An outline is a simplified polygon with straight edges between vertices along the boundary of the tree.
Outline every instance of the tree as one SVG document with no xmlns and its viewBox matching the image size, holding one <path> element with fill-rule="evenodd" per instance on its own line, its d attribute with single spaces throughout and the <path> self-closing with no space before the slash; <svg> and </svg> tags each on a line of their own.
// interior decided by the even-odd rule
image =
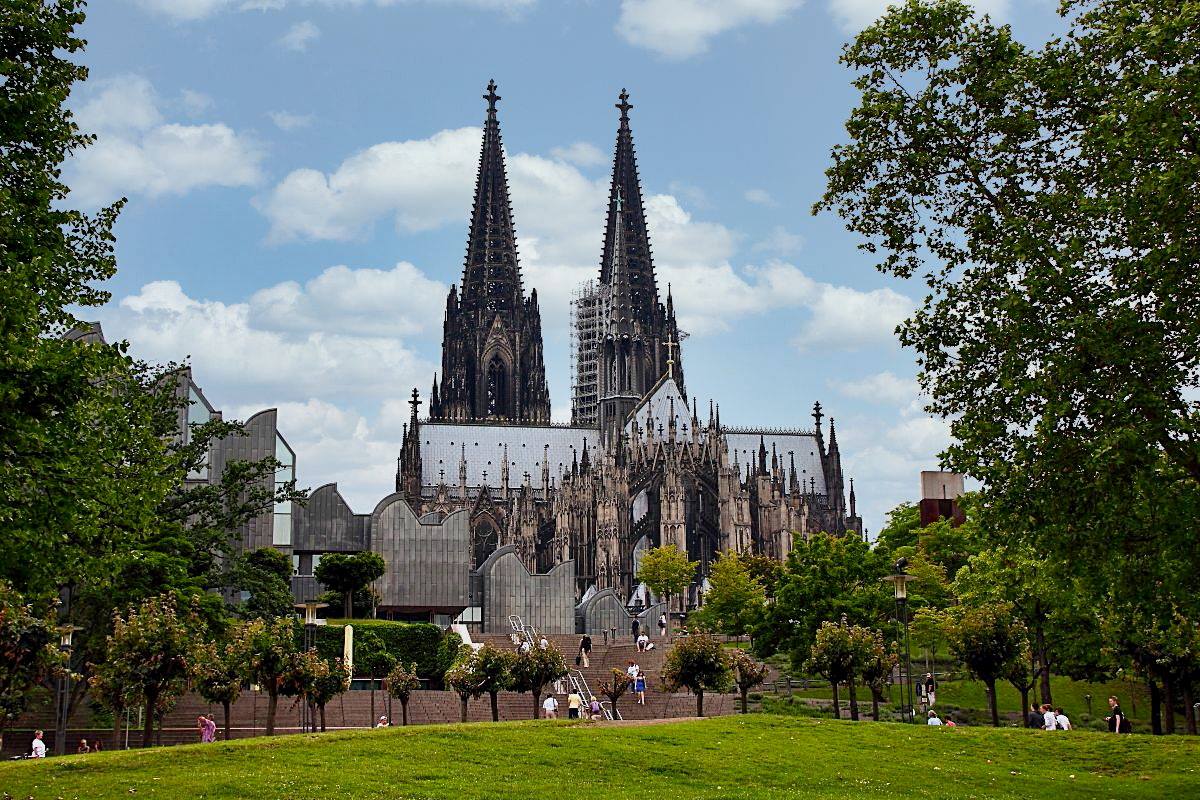
<svg viewBox="0 0 1200 800">
<path fill-rule="evenodd" d="M 254 619 L 237 628 L 235 647 L 246 655 L 246 674 L 249 679 L 268 692 L 268 705 L 266 735 L 273 737 L 279 696 L 294 664 L 293 657 L 297 650 L 295 625 L 290 618 L 279 618 L 272 620 Z"/>
<path fill-rule="evenodd" d="M 121 662 L 106 662 L 92 667 L 89 683 L 89 694 L 94 701 L 112 715 L 113 727 L 111 749 L 116 750 L 123 748 L 120 734 L 122 718 L 125 711 L 138 703 L 137 687 L 132 684 L 130 673 Z"/>
<path fill-rule="evenodd" d="M 773 599 L 783 571 L 783 565 L 778 559 L 762 554 L 747 553 L 739 556 L 740 560 L 746 565 L 751 575 L 763 588 L 765 595 L 768 599 Z"/>
<path fill-rule="evenodd" d="M 754 648 L 757 655 L 765 657 L 781 651 L 789 653 L 794 670 L 801 671 L 809 655 L 821 622 L 846 616 L 849 622 L 879 627 L 894 615 L 892 592 L 880 581 L 892 570 L 887 555 L 872 549 L 857 537 L 837 537 L 817 533 L 806 540 L 798 540 L 790 553 L 772 605 L 768 607 L 764 621 L 754 630 Z"/>
<path fill-rule="evenodd" d="M 862 668 L 861 675 L 863 683 L 871 691 L 872 707 L 872 716 L 875 721 L 880 721 L 879 705 L 885 698 L 885 694 L 893 673 L 899 663 L 899 649 L 896 642 L 892 642 L 890 647 L 885 647 L 882 634 L 874 630 L 868 660 Z"/>
<path fill-rule="evenodd" d="M 476 671 L 480 682 L 479 687 L 481 691 L 489 695 L 492 719 L 493 723 L 499 721 L 498 708 L 498 693 L 511 687 L 513 678 L 512 671 L 515 654 L 508 651 L 498 649 L 486 644 L 476 652 Z"/>
<path fill-rule="evenodd" d="M 944 622 L 941 611 L 932 607 L 920 608 L 914 613 L 910 623 L 910 633 L 912 641 L 924 650 L 926 654 L 926 671 L 933 672 L 931 661 L 936 661 L 937 653 L 937 647 L 943 635 Z"/>
<path fill-rule="evenodd" d="M 336 697 L 344 693 L 349 689 L 352 677 L 349 669 L 341 657 L 337 657 L 329 666 L 328 672 L 317 677 L 313 684 L 311 691 L 311 699 L 319 711 L 321 733 L 326 731 L 326 705 Z"/>
<path fill-rule="evenodd" d="M 293 612 L 294 600 L 291 590 L 292 566 L 289 557 L 273 547 L 263 547 L 241 556 L 232 571 L 232 585 L 236 589 L 248 592 L 250 597 L 239 606 L 238 614 L 246 619 L 260 618 L 267 619 L 288 616 Z"/>
<path fill-rule="evenodd" d="M 947 612 L 945 633 L 954 656 L 964 663 L 973 676 L 986 684 L 993 725 L 999 727 L 999 720 L 996 695 L 996 680 L 1010 673 L 1014 662 L 1021 661 L 1028 648 L 1025 630 L 1013 614 L 1011 606 L 1000 603 L 988 603 L 975 606 L 958 606 Z"/>
<path fill-rule="evenodd" d="M 687 637 L 673 646 L 667 653 L 664 662 L 662 677 L 669 691 L 674 691 L 682 687 L 688 688 L 697 697 L 697 716 L 703 717 L 703 699 L 705 691 L 720 691 L 728 687 L 731 675 L 730 659 L 721 643 L 711 635 L 701 634 Z"/>
<path fill-rule="evenodd" d="M 636 579 L 646 584 L 655 595 L 664 598 L 669 612 L 672 598 L 686 590 L 693 580 L 698 562 L 689 561 L 686 552 L 680 551 L 674 544 L 650 549 L 643 554 Z M 668 625 L 668 638 L 670 638 L 670 625 Z"/>
<path fill-rule="evenodd" d="M 172 706 L 174 698 L 185 691 L 194 636 L 198 633 L 199 624 L 195 615 L 180 611 L 173 596 L 165 595 L 146 600 L 141 605 L 115 617 L 112 634 L 108 637 L 107 660 L 124 665 L 127 685 L 141 697 L 147 710 L 143 735 L 143 748 L 153 745 L 154 712 Z"/>
<path fill-rule="evenodd" d="M 192 688 L 207 702 L 220 704 L 223 710 L 224 734 L 226 742 L 231 739 L 231 707 L 240 696 L 246 673 L 245 663 L 248 654 L 242 651 L 239 646 L 243 641 L 235 631 L 232 635 L 218 642 L 211 641 L 198 643 L 194 648 L 190 659 Z"/>
<path fill-rule="evenodd" d="M 704 596 L 704 604 L 698 615 L 716 630 L 727 635 L 738 637 L 746 634 L 752 625 L 762 617 L 766 603 L 766 596 L 763 586 L 752 576 L 748 565 L 734 551 L 722 551 L 711 565 L 709 577 L 710 587 Z"/>
<path fill-rule="evenodd" d="M 390 695 L 400 701 L 402 708 L 402 717 L 403 725 L 408 726 L 408 705 L 412 692 L 420 688 L 421 683 L 417 673 L 417 666 L 414 662 L 405 667 L 404 663 L 400 663 L 387 675 L 387 688 Z"/>
<path fill-rule="evenodd" d="M 840 718 L 840 703 L 838 695 L 838 686 L 843 683 L 847 684 L 850 696 L 851 719 L 858 721 L 856 689 L 856 678 L 872 660 L 877 636 L 880 646 L 883 640 L 876 632 L 857 626 L 848 625 L 843 619 L 842 624 L 824 621 L 817 632 L 806 668 L 823 676 L 830 682 L 833 692 L 833 707 L 835 718 Z"/>
<path fill-rule="evenodd" d="M 918 542 L 918 531 L 920 527 L 920 509 L 915 503 L 903 502 L 887 513 L 884 526 L 877 535 L 875 543 L 876 548 L 886 552 L 890 558 L 898 548 L 904 547 L 915 548 Z"/>
<path fill-rule="evenodd" d="M 1193 528 L 1200 495 L 1200 406 L 1193 395 L 1200 369 L 1200 286 L 1194 282 L 1198 144 L 1191 123 L 1200 108 L 1193 69 L 1200 57 L 1194 17 L 1177 3 L 1146 3 L 1135 0 L 1068 0 L 1059 5 L 1068 32 L 1033 50 L 1016 41 L 1010 28 L 975 18 L 968 3 L 909 1 L 863 31 L 842 55 L 862 96 L 847 125 L 850 141 L 834 149 L 827 191 L 815 210 L 835 210 L 880 258 L 879 270 L 924 283 L 925 303 L 899 330 L 901 343 L 916 349 L 930 412 L 949 420 L 954 442 L 942 456 L 946 467 L 975 476 L 986 488 L 980 513 L 995 535 L 1060 563 L 1096 597 L 1096 608 L 1129 610 L 1121 629 L 1136 630 L 1136 611 L 1163 598 L 1192 620 L 1200 616 L 1194 584 L 1200 561 Z"/>
<path fill-rule="evenodd" d="M 1019 712 L 1027 727 L 1030 727 L 1028 713 L 1030 709 L 1030 693 L 1037 684 L 1038 678 L 1041 671 L 1037 665 L 1031 652 L 1027 649 L 1015 657 L 1008 663 L 1003 676 L 1017 691 L 1020 697 L 1020 703 Z"/>
<path fill-rule="evenodd" d="M 319 655 L 315 648 L 292 653 L 286 673 L 280 683 L 280 694 L 284 696 L 295 697 L 308 707 L 314 730 L 315 726 L 316 697 L 322 690 L 324 682 L 330 679 L 332 671 L 330 663 Z"/>
<path fill-rule="evenodd" d="M 531 693 L 533 701 L 533 719 L 537 719 L 545 686 L 567 675 L 568 670 L 566 662 L 560 651 L 551 643 L 547 648 L 533 647 L 523 652 L 518 652 L 512 657 L 511 670 L 512 681 L 511 686 L 514 691 Z"/>
<path fill-rule="evenodd" d="M 769 670 L 767 665 L 756 660 L 747 652 L 739 648 L 734 650 L 731 658 L 731 662 L 734 682 L 739 691 L 742 714 L 748 713 L 748 694 L 749 690 L 763 683 Z"/>
<path fill-rule="evenodd" d="M 359 673 L 371 677 L 371 724 L 375 723 L 375 680 L 381 681 L 397 666 L 397 661 L 394 655 L 387 651 L 382 640 L 374 633 L 368 630 L 363 630 L 358 636 L 358 642 L 356 649 L 359 654 L 355 666 Z"/>
<path fill-rule="evenodd" d="M 386 571 L 386 563 L 379 554 L 369 551 L 364 551 L 359 553 L 349 554 L 332 553 L 324 555 L 314 573 L 317 580 L 324 586 L 343 595 L 344 615 L 347 619 L 353 618 L 353 594 L 366 588 L 371 582 L 383 576 Z"/>
<path fill-rule="evenodd" d="M 447 671 L 444 680 L 447 686 L 458 694 L 460 699 L 461 719 L 463 723 L 468 722 L 468 699 L 480 697 L 483 693 L 486 679 L 479 668 L 478 652 L 474 650 L 468 645 L 464 645 L 460 648 L 458 657 Z"/>
<path fill-rule="evenodd" d="M 63 658 L 57 648 L 52 610 L 39 611 L 29 604 L 6 583 L 0 581 L 0 748 L 8 726 L 25 711 L 30 691 L 62 667 Z"/>
<path fill-rule="evenodd" d="M 617 706 L 619 700 L 634 683 L 634 679 L 624 670 L 613 668 L 611 672 L 610 680 L 602 681 L 598 687 L 598 691 L 610 701 L 613 718 L 618 718 L 619 714 Z"/>
</svg>

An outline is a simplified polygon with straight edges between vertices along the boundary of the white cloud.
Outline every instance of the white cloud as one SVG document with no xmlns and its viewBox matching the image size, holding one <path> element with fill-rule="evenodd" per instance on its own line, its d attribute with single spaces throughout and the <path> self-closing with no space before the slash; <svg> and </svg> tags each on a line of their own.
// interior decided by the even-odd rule
<svg viewBox="0 0 1200 800">
<path fill-rule="evenodd" d="M 620 16 L 616 26 L 617 32 L 631 44 L 652 50 L 668 58 L 683 59 L 705 52 L 713 38 L 727 31 L 749 25 L 774 23 L 802 4 L 802 0 L 622 0 Z"/>
<path fill-rule="evenodd" d="M 756 252 L 762 252 L 778 256 L 786 256 L 794 254 L 802 249 L 805 241 L 803 236 L 791 233 L 781 226 L 775 226 L 766 237 L 753 245 L 752 250 Z"/>
<path fill-rule="evenodd" d="M 813 316 L 802 325 L 799 333 L 793 340 L 793 344 L 802 351 L 834 346 L 851 350 L 885 342 L 895 342 L 894 330 L 914 309 L 913 301 L 889 288 L 878 289 L 864 292 L 849 287 L 824 284 L 814 301 L 808 305 Z"/>
<path fill-rule="evenodd" d="M 828 7 L 831 14 L 841 27 L 848 33 L 856 32 L 868 26 L 885 13 L 889 6 L 900 4 L 900 0 L 829 0 Z M 1010 8 L 1010 0 L 968 0 L 978 12 L 990 14 L 995 18 L 1005 18 Z"/>
<path fill-rule="evenodd" d="M 293 24 L 278 41 L 279 45 L 288 50 L 299 52 L 307 50 L 308 46 L 320 36 L 320 28 L 311 21 L 305 20 Z"/>
<path fill-rule="evenodd" d="M 306 115 L 296 114 L 284 111 L 272 111 L 267 113 L 274 124 L 281 130 L 288 132 L 309 126 L 313 120 L 313 116 L 310 114 Z"/>
<path fill-rule="evenodd" d="M 214 105 L 214 100 L 206 94 L 189 89 L 185 89 L 181 91 L 180 101 L 185 111 L 191 116 L 198 116 L 212 109 Z"/>
<path fill-rule="evenodd" d="M 577 142 L 565 147 L 556 147 L 551 150 L 551 154 L 554 158 L 583 167 L 599 166 L 607 161 L 605 154 L 593 144 L 585 142 Z"/>
<path fill-rule="evenodd" d="M 187 22 L 202 19 L 221 11 L 233 10 L 244 11 L 277 11 L 288 7 L 317 5 L 326 7 L 365 6 L 386 7 L 419 0 L 133 0 L 146 10 L 168 17 L 174 21 Z M 435 5 L 473 7 L 479 9 L 515 13 L 536 5 L 537 0 L 423 0 L 426 4 Z"/>
<path fill-rule="evenodd" d="M 833 381 L 829 382 L 843 395 L 873 403 L 877 403 L 908 406 L 918 400 L 919 387 L 915 379 L 899 377 L 890 371 L 883 371 L 857 380 Z"/>
<path fill-rule="evenodd" d="M 144 195 L 150 197 L 183 194 L 194 189 L 211 186 L 251 186 L 260 180 L 261 149 L 255 141 L 222 123 L 191 125 L 164 122 L 151 82 L 139 76 L 122 76 L 98 83 L 75 114 L 82 130 L 97 133 L 97 141 L 71 159 L 66 172 L 74 203 L 93 207 L 108 203 L 123 195 Z"/>
<path fill-rule="evenodd" d="M 771 207 L 776 206 L 776 202 L 770 193 L 763 189 L 757 188 L 754 188 L 744 191 L 744 199 L 748 202 L 759 205 Z"/>
</svg>

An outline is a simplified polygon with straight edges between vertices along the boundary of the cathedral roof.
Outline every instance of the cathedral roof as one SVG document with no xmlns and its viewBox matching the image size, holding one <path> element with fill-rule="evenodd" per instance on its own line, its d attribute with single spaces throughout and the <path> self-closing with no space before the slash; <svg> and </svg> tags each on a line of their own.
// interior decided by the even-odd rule
<svg viewBox="0 0 1200 800">
<path fill-rule="evenodd" d="M 816 494 L 826 494 L 826 488 L 821 458 L 821 450 L 815 433 L 803 431 L 784 431 L 767 429 L 725 428 L 725 438 L 729 448 L 731 461 L 736 451 L 737 460 L 744 470 L 757 461 L 760 445 L 769 453 L 774 449 L 783 457 L 794 456 L 797 476 L 804 492 L 815 490 Z M 789 459 L 784 458 L 784 463 L 790 465 Z"/>
<path fill-rule="evenodd" d="M 690 406 L 688 400 L 682 394 L 673 377 L 665 374 L 634 409 L 625 425 L 626 434 L 632 435 L 634 420 L 642 431 L 649 428 L 657 432 L 660 424 L 665 432 L 669 424 L 673 407 L 678 432 L 682 435 L 683 425 L 690 425 Z"/>
<path fill-rule="evenodd" d="M 590 447 L 595 447 L 599 439 L 598 431 L 592 428 L 561 426 L 536 426 L 430 422 L 422 422 L 420 426 L 422 485 L 426 487 L 435 486 L 443 482 L 451 486 L 458 485 L 460 462 L 465 455 L 467 470 L 467 486 L 472 487 L 488 486 L 496 490 L 504 486 L 501 474 L 506 444 L 509 464 L 509 487 L 515 489 L 521 486 L 527 472 L 533 485 L 540 486 L 543 458 L 548 457 L 551 478 L 557 479 L 577 455 L 581 457 L 585 439 Z"/>
</svg>

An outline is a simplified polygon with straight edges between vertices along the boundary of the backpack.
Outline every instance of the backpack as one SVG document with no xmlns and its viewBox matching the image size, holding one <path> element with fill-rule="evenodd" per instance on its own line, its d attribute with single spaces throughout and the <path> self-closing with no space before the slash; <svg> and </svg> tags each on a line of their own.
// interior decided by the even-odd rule
<svg viewBox="0 0 1200 800">
<path fill-rule="evenodd" d="M 1132 733 L 1132 725 L 1130 720 L 1122 714 L 1119 731 L 1119 733 Z"/>
</svg>

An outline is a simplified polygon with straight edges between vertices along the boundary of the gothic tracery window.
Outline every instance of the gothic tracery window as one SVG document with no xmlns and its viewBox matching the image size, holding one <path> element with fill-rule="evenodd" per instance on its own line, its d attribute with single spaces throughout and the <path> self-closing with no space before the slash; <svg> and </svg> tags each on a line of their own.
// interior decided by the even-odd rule
<svg viewBox="0 0 1200 800">
<path fill-rule="evenodd" d="M 499 355 L 494 355 L 489 364 L 487 372 L 487 416 L 506 416 L 508 412 L 508 376 L 507 367 Z"/>
</svg>

